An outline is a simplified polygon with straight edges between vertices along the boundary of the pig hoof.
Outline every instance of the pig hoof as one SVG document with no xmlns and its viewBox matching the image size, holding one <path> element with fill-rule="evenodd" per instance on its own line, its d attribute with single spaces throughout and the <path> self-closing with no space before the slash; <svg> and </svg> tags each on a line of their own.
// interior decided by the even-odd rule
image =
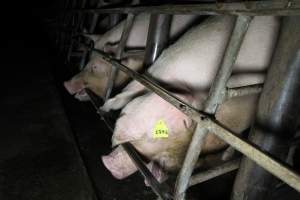
<svg viewBox="0 0 300 200">
<path fill-rule="evenodd" d="M 108 112 L 111 110 L 117 110 L 123 107 L 123 102 L 118 98 L 111 98 L 113 99 L 108 99 L 105 103 L 100 109 L 103 111 Z"/>
</svg>

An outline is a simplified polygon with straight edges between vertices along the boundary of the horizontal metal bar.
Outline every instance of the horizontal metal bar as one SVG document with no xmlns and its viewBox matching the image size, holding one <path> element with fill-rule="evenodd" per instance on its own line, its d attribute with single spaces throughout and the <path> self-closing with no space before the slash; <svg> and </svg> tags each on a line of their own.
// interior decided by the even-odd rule
<svg viewBox="0 0 300 200">
<path fill-rule="evenodd" d="M 70 11 L 75 12 L 79 12 L 102 13 L 139 13 L 146 12 L 144 13 L 163 14 L 189 14 L 212 15 L 221 15 L 225 14 L 230 15 L 247 15 L 251 16 L 262 15 L 276 15 L 281 16 L 296 15 L 300 14 L 300 1 L 281 1 L 277 0 L 275 1 L 250 1 L 235 3 L 225 3 L 195 4 L 176 4 L 152 6 L 139 6 L 117 7 L 111 7 L 95 9 L 74 9 Z"/>
<path fill-rule="evenodd" d="M 252 144 L 243 139 L 231 132 L 225 128 L 215 120 L 208 115 L 201 111 L 198 111 L 189 105 L 179 99 L 157 84 L 149 78 L 136 72 L 125 66 L 116 60 L 111 58 L 101 51 L 97 49 L 91 49 L 94 51 L 99 53 L 102 58 L 111 64 L 117 67 L 129 76 L 144 85 L 149 90 L 154 92 L 161 97 L 171 104 L 179 110 L 188 116 L 203 127 L 207 128 L 211 133 L 213 133 L 233 147 L 254 161 L 259 165 L 295 189 L 300 192 L 300 178 L 298 174 L 283 164 L 277 161 L 270 156 L 266 154 L 261 150 L 257 148 Z"/>
<path fill-rule="evenodd" d="M 231 98 L 243 96 L 253 94 L 257 94 L 261 92 L 263 87 L 263 84 L 255 84 L 253 85 L 245 86 L 234 88 L 227 88 L 226 91 L 226 99 L 230 99 Z"/>
<path fill-rule="evenodd" d="M 221 165 L 197 174 L 192 176 L 189 182 L 189 187 L 206 181 L 214 178 L 227 173 L 235 170 L 239 168 L 240 163 L 240 159 L 236 159 L 238 160 L 229 161 Z"/>
</svg>

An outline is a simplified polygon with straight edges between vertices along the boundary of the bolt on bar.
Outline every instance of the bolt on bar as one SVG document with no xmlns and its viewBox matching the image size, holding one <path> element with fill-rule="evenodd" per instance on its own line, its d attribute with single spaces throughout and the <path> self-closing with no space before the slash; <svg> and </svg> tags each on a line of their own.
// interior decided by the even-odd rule
<svg viewBox="0 0 300 200">
<path fill-rule="evenodd" d="M 210 89 L 208 97 L 204 106 L 204 111 L 209 114 L 214 115 L 217 109 L 218 105 L 222 103 L 223 99 L 225 98 L 226 90 L 225 90 L 227 82 L 231 74 L 233 66 L 237 57 L 239 50 L 252 18 L 253 17 L 247 16 L 239 16 L 236 21 L 231 37 L 227 45 L 223 59 L 221 63 L 220 68 Z M 176 200 L 185 200 L 185 192 L 188 188 L 189 180 L 191 176 L 197 160 L 201 152 L 201 147 L 209 130 L 204 126 L 198 124 L 195 131 L 186 154 L 186 156 L 182 167 L 178 175 L 175 187 L 175 194 L 174 196 Z"/>
<path fill-rule="evenodd" d="M 274 1 L 252 1 L 233 3 L 221 3 L 199 4 L 172 4 L 153 6 L 139 6 L 117 7 L 110 7 L 98 9 L 74 9 L 70 11 L 77 12 L 81 12 L 104 13 L 135 13 L 135 14 L 143 12 L 147 13 L 164 14 L 190 14 L 213 15 L 247 15 L 251 16 L 266 15 L 276 15 L 280 16 L 299 15 L 300 13 L 300 1 L 283 1 L 278 0 Z"/>
<path fill-rule="evenodd" d="M 153 92 L 154 92 L 162 98 L 164 99 L 196 122 L 207 128 L 209 132 L 213 133 L 217 136 L 242 153 L 254 161 L 259 165 L 295 189 L 300 192 L 300 176 L 295 172 L 284 164 L 277 161 L 270 156 L 266 154 L 261 150 L 250 143 L 231 132 L 225 128 L 215 120 L 208 115 L 201 111 L 199 111 L 182 101 L 157 84 L 150 78 L 144 75 L 141 75 L 133 70 L 125 66 L 116 60 L 111 58 L 101 51 L 97 49 L 90 49 L 96 52 L 105 60 L 111 64 L 114 65 L 129 76 L 143 85 L 148 89 Z"/>
<path fill-rule="evenodd" d="M 127 18 L 126 18 L 121 37 L 120 42 L 117 49 L 116 55 L 116 59 L 118 59 L 118 60 L 122 58 L 122 55 L 130 32 L 135 18 L 135 15 L 133 14 L 128 14 Z M 113 88 L 114 84 L 114 82 L 118 73 L 118 69 L 114 66 L 112 66 L 112 70 L 110 74 L 110 79 L 109 77 L 108 82 L 105 97 L 105 101 L 109 98 Z"/>
<path fill-rule="evenodd" d="M 225 163 L 221 165 L 197 174 L 192 176 L 191 177 L 189 181 L 189 186 L 192 186 L 201 183 L 219 176 L 235 170 L 239 168 L 240 163 L 240 159 L 235 159 L 237 160 L 230 161 Z"/>
</svg>

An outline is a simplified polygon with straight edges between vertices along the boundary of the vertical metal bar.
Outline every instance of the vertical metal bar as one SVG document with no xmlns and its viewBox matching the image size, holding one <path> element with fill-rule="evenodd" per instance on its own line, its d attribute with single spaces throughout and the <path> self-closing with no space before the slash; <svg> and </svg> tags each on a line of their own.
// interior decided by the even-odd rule
<svg viewBox="0 0 300 200">
<path fill-rule="evenodd" d="M 95 29 L 96 28 L 99 16 L 99 14 L 97 13 L 93 13 L 92 17 L 92 21 L 90 27 L 88 31 L 90 33 L 94 33 Z M 99 0 L 96 7 L 99 8 L 104 5 L 106 4 L 102 1 L 104 0 Z"/>
<path fill-rule="evenodd" d="M 147 66 L 151 65 L 160 54 L 166 45 L 167 45 L 171 21 L 171 16 L 169 15 L 164 15 L 160 14 L 162 15 L 151 15 L 149 27 L 148 32 L 146 47 L 146 51 L 145 56 L 144 65 Z M 126 22 L 124 26 L 124 30 L 122 36 L 121 41 L 118 48 L 117 57 L 121 58 L 121 55 L 125 46 L 129 33 L 130 29 L 126 28 L 127 27 L 131 28 L 133 21 L 134 16 L 133 14 L 129 14 L 127 18 Z M 109 98 L 112 91 L 113 86 L 115 78 L 117 74 L 117 68 L 113 66 L 111 76 L 108 83 L 108 87 L 106 92 L 105 101 Z M 124 39 L 122 43 L 122 41 L 124 35 Z"/>
<path fill-rule="evenodd" d="M 148 32 L 146 49 L 144 62 L 144 66 L 147 67 L 151 65 L 157 58 L 165 47 L 167 46 L 172 16 L 171 15 L 159 14 L 152 14 L 150 18 L 150 22 Z"/>
<path fill-rule="evenodd" d="M 133 24 L 135 16 L 134 14 L 128 14 L 127 18 L 124 25 L 123 30 L 116 54 L 116 59 L 118 59 L 118 60 L 122 58 L 122 55 L 128 38 Z M 112 66 L 112 70 L 110 74 L 110 79 L 109 77 L 108 82 L 105 97 L 105 101 L 109 98 L 112 91 L 117 74 L 118 71 L 116 67 L 114 66 Z"/>
<path fill-rule="evenodd" d="M 285 160 L 289 147 L 289 142 L 296 132 L 297 125 L 299 120 L 300 104 L 299 100 L 300 96 L 300 36 L 300 17 L 284 17 L 282 21 L 282 26 L 277 46 L 270 67 L 258 105 L 256 120 L 251 131 L 249 140 L 278 159 Z M 242 161 L 241 166 L 235 181 L 234 189 L 232 195 L 232 200 L 260 200 L 267 199 L 273 185 L 276 181 L 275 177 L 249 159 L 245 157 Z"/>
<path fill-rule="evenodd" d="M 225 96 L 226 90 L 226 84 L 231 74 L 233 66 L 237 57 L 239 50 L 252 18 L 248 16 L 239 16 L 235 22 L 235 26 L 233 30 L 232 35 L 228 43 L 223 59 L 221 63 L 220 68 L 210 89 L 209 95 L 207 99 L 206 103 L 204 107 L 204 111 L 210 114 L 215 114 L 216 109 L 218 104 L 222 102 Z M 189 180 L 191 176 L 197 160 L 201 152 L 202 144 L 208 132 L 208 131 L 205 127 L 201 127 L 201 124 L 198 124 L 189 147 L 182 167 L 178 175 L 175 187 L 175 194 L 174 196 L 176 200 L 185 200 L 185 192 L 188 187 Z"/>
</svg>

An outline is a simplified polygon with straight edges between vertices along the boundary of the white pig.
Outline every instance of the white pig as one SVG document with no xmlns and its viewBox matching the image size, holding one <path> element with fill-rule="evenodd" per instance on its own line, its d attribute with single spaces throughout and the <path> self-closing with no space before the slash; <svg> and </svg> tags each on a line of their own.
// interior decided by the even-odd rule
<svg viewBox="0 0 300 200">
<path fill-rule="evenodd" d="M 106 62 L 97 55 L 97 53 L 91 53 L 90 60 L 83 70 L 68 81 L 63 84 L 70 94 L 75 94 L 75 98 L 82 100 L 88 100 L 87 95 L 84 89 L 89 88 L 100 97 L 104 97 L 106 90 L 108 79 L 111 72 L 111 65 Z M 147 38 L 148 28 L 150 18 L 150 14 L 139 14 L 135 19 L 126 44 L 126 49 L 136 49 L 145 48 Z M 124 21 L 102 35 L 90 35 L 89 37 L 94 40 L 95 48 L 108 52 L 114 52 L 114 50 L 120 40 L 125 22 Z M 177 37 L 185 31 L 190 25 L 199 18 L 199 16 L 193 15 L 174 15 L 170 29 L 170 38 L 171 40 Z M 122 63 L 134 70 L 139 70 L 142 66 L 143 56 L 137 57 L 128 57 L 122 60 Z M 129 79 L 125 74 L 117 73 L 119 74 L 116 79 L 114 85 L 117 87 L 122 85 Z"/>
<path fill-rule="evenodd" d="M 152 92 L 147 92 L 144 86 L 133 80 L 120 94 L 108 100 L 102 108 L 106 111 L 119 109 L 124 107 L 117 122 L 112 139 L 113 146 L 129 141 L 136 147 L 138 151 L 150 161 L 150 169 L 159 180 L 163 181 L 162 170 L 174 171 L 179 170 L 196 125 L 192 120 L 174 107 Z M 235 18 L 231 16 L 216 16 L 209 19 L 189 31 L 174 44 L 164 51 L 155 63 L 149 69 L 147 74 L 164 85 L 168 86 L 170 92 L 196 109 L 201 110 L 224 53 L 225 48 L 233 28 Z M 228 87 L 235 87 L 253 84 L 262 83 L 264 79 L 264 73 L 269 65 L 279 28 L 279 20 L 274 17 L 254 17 L 250 25 L 234 67 L 233 75 L 229 81 Z M 240 133 L 249 126 L 253 118 L 258 95 L 249 95 L 242 97 L 234 98 L 222 104 L 219 108 L 215 116 L 218 121 L 235 133 Z M 128 156 L 121 147 L 117 147 L 111 154 L 102 157 L 102 161 L 113 176 L 119 179 L 125 178 L 137 170 Z M 207 155 L 222 149 L 227 145 L 213 134 L 209 134 L 204 143 L 202 150 L 202 155 Z M 162 121 L 168 129 L 168 138 L 153 138 L 153 132 L 157 124 Z M 153 169 L 151 163 L 155 163 L 160 166 L 161 170 Z"/>
</svg>

